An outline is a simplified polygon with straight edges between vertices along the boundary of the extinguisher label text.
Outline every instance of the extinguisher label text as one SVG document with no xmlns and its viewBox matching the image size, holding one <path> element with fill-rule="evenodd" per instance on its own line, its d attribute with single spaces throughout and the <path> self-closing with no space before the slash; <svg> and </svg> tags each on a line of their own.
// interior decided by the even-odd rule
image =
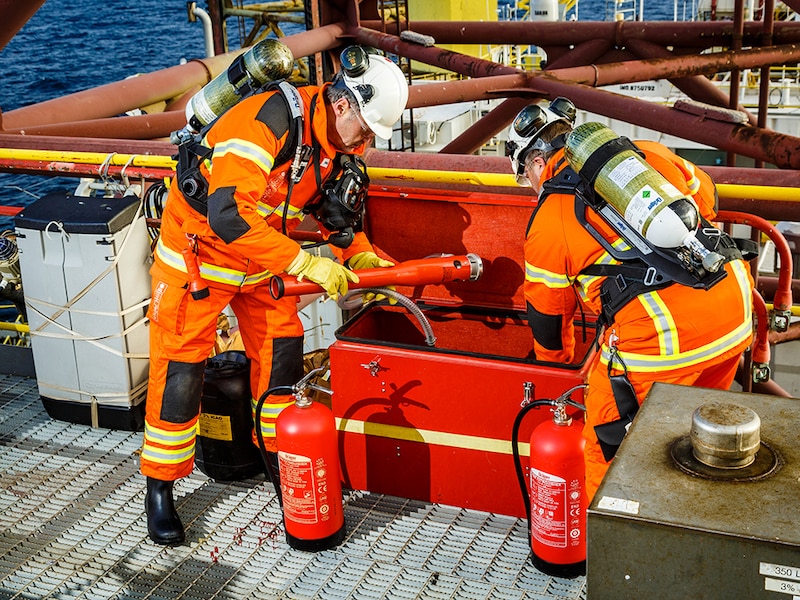
<svg viewBox="0 0 800 600">
<path fill-rule="evenodd" d="M 568 542 L 567 519 L 568 521 L 567 483 L 564 479 L 533 468 L 530 470 L 531 508 L 531 529 L 536 540 L 551 547 L 562 548 L 567 547 Z"/>
<path fill-rule="evenodd" d="M 280 477 L 283 499 L 283 506 L 286 517 L 297 523 L 313 524 L 318 522 L 318 513 L 314 491 L 317 485 L 315 481 L 315 470 L 309 457 L 299 455 L 286 452 L 279 452 Z"/>
</svg>

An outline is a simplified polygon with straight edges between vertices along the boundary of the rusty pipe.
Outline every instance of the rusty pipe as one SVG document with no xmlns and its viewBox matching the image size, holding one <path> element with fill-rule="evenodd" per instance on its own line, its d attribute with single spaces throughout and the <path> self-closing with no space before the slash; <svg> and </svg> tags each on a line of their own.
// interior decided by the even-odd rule
<svg viewBox="0 0 800 600">
<path fill-rule="evenodd" d="M 0 0 L 0 13 L 3 17 L 2 27 L 0 25 L 0 50 L 2 50 L 7 44 L 29 20 L 38 10 L 44 3 L 45 0 L 29 0 L 25 2 L 21 2 L 18 0 Z"/>
<path fill-rule="evenodd" d="M 212 57 L 192 60 L 184 64 L 137 76 L 17 109 L 4 113 L 2 125 L 5 129 L 16 130 L 32 126 L 112 117 L 134 109 L 177 98 L 193 87 L 204 85 L 228 68 L 233 59 L 248 49 L 243 48 L 232 52 Z M 340 22 L 280 39 L 297 58 L 342 45 L 340 38 L 345 34 L 346 26 Z"/>
<path fill-rule="evenodd" d="M 734 23 L 727 21 L 714 21 L 677 22 L 663 21 L 650 22 L 626 21 L 613 22 L 583 21 L 568 22 L 494 21 L 420 21 L 387 24 L 386 31 L 409 30 L 434 37 L 437 44 L 505 44 L 567 47 L 596 40 L 607 40 L 618 46 L 626 46 L 631 39 L 641 39 L 665 46 L 680 48 L 704 49 L 729 45 L 735 33 Z M 775 41 L 779 43 L 792 43 L 800 41 L 800 32 L 794 22 L 775 23 Z M 761 41 L 764 26 L 759 22 L 746 22 L 744 26 L 743 46 L 758 46 Z M 377 20 L 361 20 L 360 26 L 374 30 L 382 30 L 382 22 Z"/>
<path fill-rule="evenodd" d="M 356 270 L 360 282 L 348 284 L 349 290 L 397 285 L 416 286 L 420 285 L 439 284 L 454 281 L 474 281 L 480 278 L 483 272 L 483 261 L 476 255 L 471 253 L 464 255 L 450 255 L 405 261 L 392 267 Z M 278 275 L 270 279 L 269 290 L 274 299 L 279 299 L 285 296 L 297 296 L 324 292 L 322 287 L 312 281 L 299 281 L 295 278 L 284 279 Z"/>
<path fill-rule="evenodd" d="M 570 84 L 546 77 L 546 73 L 535 79 L 533 91 L 539 92 L 549 99 L 561 96 L 569 97 L 576 106 L 604 116 L 621 120 L 745 156 L 769 162 L 781 168 L 800 169 L 800 138 L 752 126 L 735 124 L 713 120 L 682 110 L 662 106 L 598 89 L 576 84 Z"/>
<path fill-rule="evenodd" d="M 150 114 L 134 115 L 96 119 L 91 119 L 74 122 L 63 122 L 29 126 L 17 129 L 8 129 L 4 132 L 8 134 L 108 138 L 115 138 L 145 140 L 153 140 L 163 138 L 168 139 L 171 132 L 178 130 L 186 125 L 186 118 L 183 111 L 168 111 Z"/>
<path fill-rule="evenodd" d="M 723 222 L 747 225 L 756 229 L 767 235 L 774 244 L 777 252 L 779 253 L 781 265 L 778 281 L 778 287 L 775 292 L 773 300 L 774 313 L 772 319 L 771 328 L 780 331 L 787 331 L 791 317 L 792 299 L 792 277 L 793 271 L 791 250 L 787 241 L 781 232 L 776 229 L 769 221 L 753 215 L 728 211 L 719 211 L 717 218 Z"/>
<path fill-rule="evenodd" d="M 234 56 L 224 55 L 216 57 L 190 61 L 184 64 L 67 95 L 3 113 L 3 127 L 8 130 L 17 130 L 32 126 L 112 117 L 140 107 L 171 100 L 181 95 L 188 89 L 198 85 L 204 85 L 227 68 Z"/>
</svg>

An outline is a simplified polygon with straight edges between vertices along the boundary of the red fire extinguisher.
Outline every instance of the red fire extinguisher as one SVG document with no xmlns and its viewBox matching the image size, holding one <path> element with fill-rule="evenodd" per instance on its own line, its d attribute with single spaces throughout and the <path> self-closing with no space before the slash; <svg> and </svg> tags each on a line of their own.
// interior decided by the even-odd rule
<svg viewBox="0 0 800 600">
<path fill-rule="evenodd" d="M 281 501 L 287 542 L 294 549 L 316 552 L 332 548 L 343 542 L 346 532 L 343 510 L 343 500 L 338 449 L 338 436 L 332 411 L 326 406 L 309 398 L 305 391 L 308 387 L 329 393 L 326 389 L 310 384 L 309 380 L 324 368 L 310 371 L 297 385 L 290 387 L 295 397 L 295 403 L 281 411 L 276 421 L 276 439 Z M 260 416 L 262 403 L 270 393 L 283 393 L 287 385 L 267 391 L 260 400 L 255 414 Z M 264 447 L 259 426 L 256 436 L 264 452 Z M 269 461 L 265 458 L 265 463 L 269 469 Z M 260 426 L 260 419 L 256 417 L 256 422 Z"/>
<path fill-rule="evenodd" d="M 515 465 L 526 509 L 533 565 L 545 574 L 567 578 L 586 574 L 586 519 L 587 497 L 585 486 L 584 445 L 581 423 L 572 419 L 566 412 L 567 404 L 585 411 L 583 405 L 568 399 L 572 392 L 586 385 L 575 386 L 555 400 L 529 401 L 530 384 L 526 384 L 526 395 L 523 406 L 515 421 L 512 433 L 512 441 Z M 532 432 L 530 442 L 528 479 L 524 476 L 518 449 L 519 427 L 525 414 L 530 410 L 544 405 L 553 407 L 553 418 L 541 422 Z"/>
</svg>

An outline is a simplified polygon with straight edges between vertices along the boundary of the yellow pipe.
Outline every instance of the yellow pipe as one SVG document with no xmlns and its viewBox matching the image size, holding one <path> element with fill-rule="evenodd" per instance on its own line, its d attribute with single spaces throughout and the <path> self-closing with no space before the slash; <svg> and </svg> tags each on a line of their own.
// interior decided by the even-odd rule
<svg viewBox="0 0 800 600">
<path fill-rule="evenodd" d="M 800 316 L 800 306 L 796 304 L 792 304 L 794 305 L 791 308 L 791 315 L 794 316 Z M 774 310 L 774 304 L 770 303 L 767 303 L 766 306 L 769 312 Z"/>
<path fill-rule="evenodd" d="M 720 197 L 744 199 L 752 199 L 800 202 L 800 188 L 790 187 L 737 185 L 731 184 L 717 184 L 717 189 Z"/>
<path fill-rule="evenodd" d="M 29 325 L 22 323 L 8 322 L 0 321 L 0 330 L 5 330 L 16 331 L 22 333 L 30 333 Z"/>
<path fill-rule="evenodd" d="M 66 162 L 87 164 L 123 166 L 127 164 L 139 167 L 174 169 L 176 163 L 170 156 L 118 154 L 108 154 L 92 152 L 77 152 L 0 148 L 0 159 L 27 160 L 46 162 Z M 436 170 L 387 168 L 383 167 L 369 167 L 370 178 L 403 183 L 423 182 L 478 185 L 498 187 L 517 187 L 513 176 L 509 174 Z M 717 184 L 719 196 L 729 198 L 745 198 L 759 200 L 800 201 L 800 188 L 771 186 L 757 186 L 726 184 Z"/>
<path fill-rule="evenodd" d="M 369 167 L 368 171 L 370 178 L 387 180 L 395 182 L 419 182 L 465 184 L 492 186 L 517 187 L 513 175 L 508 174 L 464 172 L 456 171 L 448 171 L 413 169 L 403 169 L 379 167 Z"/>
<path fill-rule="evenodd" d="M 46 162 L 60 162 L 71 163 L 122 166 L 128 165 L 140 167 L 159 168 L 174 168 L 176 163 L 171 157 L 150 155 L 85 152 L 79 152 L 39 150 L 0 148 L 0 159 L 23 160 Z"/>
<path fill-rule="evenodd" d="M 517 187 L 514 176 L 507 174 L 458 172 L 450 171 L 424 170 L 369 167 L 370 178 L 404 182 L 428 182 L 483 185 L 505 187 Z M 720 196 L 727 198 L 744 198 L 761 200 L 800 201 L 800 188 L 790 187 L 738 185 L 734 184 L 718 184 L 717 188 Z"/>
</svg>

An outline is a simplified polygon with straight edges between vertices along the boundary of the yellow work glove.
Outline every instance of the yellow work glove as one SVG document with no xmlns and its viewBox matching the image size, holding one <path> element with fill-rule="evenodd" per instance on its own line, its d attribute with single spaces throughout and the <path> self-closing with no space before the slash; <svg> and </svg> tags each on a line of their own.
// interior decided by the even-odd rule
<svg viewBox="0 0 800 600">
<path fill-rule="evenodd" d="M 373 268 L 383 268 L 396 266 L 393 262 L 379 257 L 374 252 L 368 251 L 364 251 L 356 254 L 347 260 L 347 265 L 352 269 L 357 270 Z M 387 297 L 382 294 L 377 294 L 374 292 L 368 291 L 363 294 L 363 303 L 368 303 L 374 300 L 378 301 Z M 395 298 L 390 297 L 389 302 L 393 305 L 398 302 Z M 394 286 L 384 286 L 394 290 Z"/>
<path fill-rule="evenodd" d="M 297 276 L 299 281 L 306 278 L 321 286 L 332 300 L 336 300 L 339 296 L 348 293 L 348 281 L 356 283 L 360 280 L 354 272 L 326 257 L 319 257 L 302 250 L 298 254 L 286 270 L 288 274 Z"/>
</svg>

